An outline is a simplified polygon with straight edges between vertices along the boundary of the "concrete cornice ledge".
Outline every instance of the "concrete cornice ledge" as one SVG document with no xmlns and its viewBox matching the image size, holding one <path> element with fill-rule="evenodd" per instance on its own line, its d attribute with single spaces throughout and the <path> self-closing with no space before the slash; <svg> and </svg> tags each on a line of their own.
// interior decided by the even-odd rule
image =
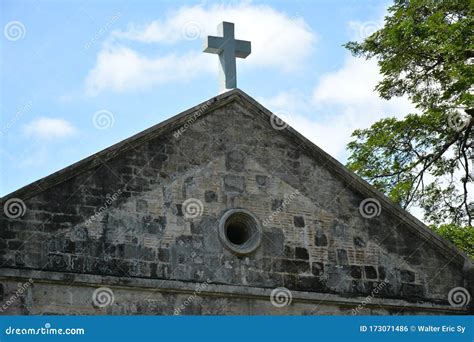
<svg viewBox="0 0 474 342">
<path fill-rule="evenodd" d="M 73 286 L 95 287 L 106 286 L 118 289 L 188 294 L 194 294 L 197 287 L 204 282 L 187 282 L 175 280 L 140 278 L 125 278 L 113 276 L 104 276 L 88 274 L 82 274 L 10 268 L 2 268 L 0 272 L 0 282 L 5 280 L 25 282 L 32 278 L 32 284 L 48 284 L 60 286 Z M 399 299 L 381 298 L 374 297 L 367 301 L 367 297 L 346 297 L 335 294 L 296 291 L 292 290 L 292 303 L 336 305 L 342 307 L 355 308 L 365 301 L 364 307 L 371 308 L 393 310 L 419 310 L 441 315 L 445 314 L 456 315 L 470 314 L 468 308 L 463 307 L 459 308 L 431 302 L 420 302 L 414 303 Z M 273 288 L 261 288 L 257 287 L 217 284 L 208 281 L 208 286 L 200 287 L 200 296 L 235 298 L 242 298 L 254 300 L 269 300 Z"/>
</svg>

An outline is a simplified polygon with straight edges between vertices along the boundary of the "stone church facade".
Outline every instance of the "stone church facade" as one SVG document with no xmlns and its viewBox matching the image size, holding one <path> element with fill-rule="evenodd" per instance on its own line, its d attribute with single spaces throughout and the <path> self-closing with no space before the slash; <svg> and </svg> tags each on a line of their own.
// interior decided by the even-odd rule
<svg viewBox="0 0 474 342">
<path fill-rule="evenodd" d="M 207 315 L 258 314 L 297 315 L 366 314 L 469 314 L 470 306 L 454 306 L 447 298 L 451 290 L 461 287 L 473 293 L 473 261 L 389 200 L 297 132 L 278 121 L 275 116 L 238 88 L 220 95 L 124 141 L 4 197 L 1 207 L 18 198 L 24 204 L 21 215 L 2 215 L 0 245 L 0 314 L 144 314 L 161 315 L 186 314 Z"/>
</svg>

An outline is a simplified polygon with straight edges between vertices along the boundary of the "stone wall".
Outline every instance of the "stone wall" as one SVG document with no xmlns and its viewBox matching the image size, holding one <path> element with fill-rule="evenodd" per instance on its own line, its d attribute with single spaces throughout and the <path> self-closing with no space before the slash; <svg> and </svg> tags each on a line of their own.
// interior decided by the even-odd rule
<svg viewBox="0 0 474 342">
<path fill-rule="evenodd" d="M 91 304 L 91 289 L 100 286 L 112 286 L 116 301 L 106 309 L 113 314 L 172 314 L 192 292 L 173 289 L 188 284 L 210 284 L 182 313 L 203 314 L 309 314 L 348 313 L 369 295 L 380 309 L 367 306 L 375 314 L 427 312 L 438 305 L 438 310 L 459 310 L 447 306 L 447 294 L 453 287 L 466 286 L 467 278 L 462 269 L 463 261 L 447 253 L 416 232 L 409 222 L 394 214 L 383 200 L 370 199 L 376 206 L 376 215 L 361 215 L 360 206 L 367 197 L 350 180 L 342 178 L 324 154 L 319 155 L 285 130 L 274 129 L 267 118 L 246 102 L 237 100 L 217 105 L 206 115 L 195 115 L 175 123 L 173 128 L 144 134 L 140 139 L 122 142 L 120 151 L 92 157 L 91 166 L 46 188 L 22 194 L 27 209 L 24 216 L 15 219 L 3 217 L 0 241 L 2 296 L 4 300 L 12 296 L 16 283 L 34 275 L 32 284 L 8 310 L 13 313 L 104 313 Z M 243 207 L 257 217 L 262 229 L 262 243 L 251 255 L 237 255 L 224 246 L 218 235 L 219 221 L 226 210 Z M 266 296 L 276 287 L 286 287 L 296 301 L 286 308 L 275 308 Z M 141 280 L 155 282 L 156 290 L 142 288 Z M 251 297 L 235 295 L 253 288 Z M 159 297 L 157 308 L 150 304 L 155 296 Z M 59 305 L 47 306 L 54 299 Z M 93 280 L 83 280 L 90 274 Z"/>
</svg>

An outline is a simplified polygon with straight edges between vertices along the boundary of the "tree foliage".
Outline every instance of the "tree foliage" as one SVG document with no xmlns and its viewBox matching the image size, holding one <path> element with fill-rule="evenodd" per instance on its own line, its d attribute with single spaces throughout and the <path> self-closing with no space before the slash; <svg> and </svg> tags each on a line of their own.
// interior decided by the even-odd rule
<svg viewBox="0 0 474 342">
<path fill-rule="evenodd" d="M 474 82 L 474 19 L 473 6 L 469 1 L 417 0 L 408 1 L 396 0 L 389 10 L 383 28 L 361 42 L 350 42 L 345 45 L 355 56 L 377 59 L 383 79 L 377 84 L 376 89 L 382 98 L 389 99 L 395 96 L 408 96 L 420 112 L 408 114 L 401 120 L 390 118 L 379 120 L 369 128 L 354 131 L 348 147 L 350 152 L 348 166 L 386 194 L 399 205 L 407 209 L 414 205 L 423 208 L 426 221 L 436 224 L 473 225 L 474 212 L 470 187 L 473 181 L 474 115 L 472 86 Z"/>
<path fill-rule="evenodd" d="M 431 228 L 445 238 L 450 241 L 461 249 L 465 253 L 470 256 L 474 258 L 474 227 L 470 226 L 467 226 L 463 228 L 455 225 L 449 224 L 438 226 L 431 226 Z"/>
<path fill-rule="evenodd" d="M 466 61 L 474 57 L 473 35 L 474 7 L 471 1 L 461 0 L 396 0 L 393 6 L 389 8 L 384 27 L 360 43 L 351 41 L 345 45 L 355 56 L 374 57 L 378 59 L 381 72 L 385 78 L 375 87 L 384 99 L 407 94 L 413 102 L 423 108 L 472 108 L 473 96 L 471 89 L 474 78 L 472 64 Z"/>
</svg>

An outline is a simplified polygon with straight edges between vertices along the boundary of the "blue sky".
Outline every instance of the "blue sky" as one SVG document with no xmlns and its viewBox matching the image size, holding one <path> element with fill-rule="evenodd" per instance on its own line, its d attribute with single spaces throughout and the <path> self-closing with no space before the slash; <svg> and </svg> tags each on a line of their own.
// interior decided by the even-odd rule
<svg viewBox="0 0 474 342">
<path fill-rule="evenodd" d="M 386 101 L 379 99 L 373 88 L 380 76 L 375 62 L 353 58 L 341 45 L 348 41 L 362 39 L 381 26 L 388 2 L 380 1 L 258 1 L 248 2 L 110 1 L 33 1 L 4 0 L 0 3 L 1 45 L 1 148 L 1 177 L 0 192 L 2 196 L 145 129 L 218 94 L 218 58 L 214 55 L 201 53 L 205 35 L 216 35 L 217 24 L 223 20 L 235 22 L 236 38 L 252 41 L 252 54 L 244 60 L 237 60 L 238 87 L 262 103 L 311 140 L 342 162 L 347 158 L 345 146 L 353 129 L 367 127 L 381 117 L 405 115 L 414 108 L 405 98 Z"/>
</svg>

